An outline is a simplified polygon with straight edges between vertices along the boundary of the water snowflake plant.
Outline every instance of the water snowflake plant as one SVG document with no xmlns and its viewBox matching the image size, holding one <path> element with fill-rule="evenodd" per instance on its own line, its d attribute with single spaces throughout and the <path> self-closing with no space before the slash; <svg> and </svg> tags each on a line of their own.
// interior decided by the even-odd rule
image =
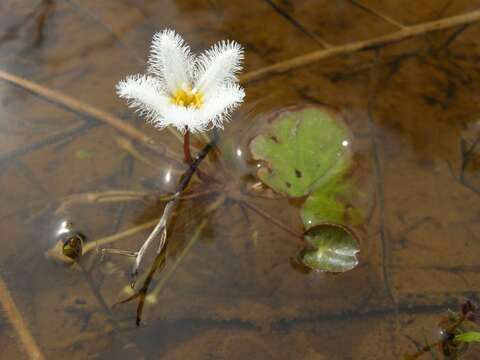
<svg viewBox="0 0 480 360">
<path fill-rule="evenodd" d="M 352 158 L 350 133 L 338 112 L 326 107 L 304 105 L 284 108 L 265 117 L 244 149 L 232 149 L 238 142 L 228 139 L 222 143 L 223 152 L 218 151 L 207 168 L 202 171 L 199 167 L 211 150 L 217 147 L 218 131 L 213 131 L 207 143 L 192 157 L 190 152 L 189 135 L 223 127 L 232 113 L 244 100 L 245 92 L 239 84 L 238 76 L 243 58 L 242 46 L 233 41 L 221 41 L 196 57 L 181 37 L 172 30 L 164 30 L 154 35 L 146 74 L 131 75 L 117 85 L 117 93 L 158 129 L 173 127 L 184 135 L 183 141 L 184 161 L 188 166 L 179 178 L 174 193 L 163 196 L 165 206 L 159 221 L 138 251 L 102 248 L 100 252 L 131 256 L 136 258 L 131 272 L 133 289 L 143 257 L 154 239 L 159 238 L 157 255 L 139 290 L 122 302 L 128 302 L 138 297 L 137 320 L 139 325 L 144 301 L 154 302 L 168 277 L 167 273 L 146 298 L 153 274 L 166 265 L 167 228 L 180 200 L 195 199 L 209 193 L 208 199 L 202 207 L 202 218 L 184 251 L 189 250 L 207 224 L 207 216 L 223 206 L 239 205 L 250 229 L 254 227 L 247 216 L 250 210 L 278 229 L 291 240 L 303 242 L 304 248 L 292 264 L 295 269 L 305 271 L 346 272 L 358 265 L 359 240 L 355 230 L 350 226 L 362 226 L 362 220 L 355 206 L 356 184 L 350 181 Z M 61 250 L 64 258 L 77 263 L 82 255 L 102 244 L 110 243 L 130 234 L 131 230 L 83 245 L 85 241 L 70 230 L 68 240 L 63 234 L 51 252 Z M 304 226 L 301 230 L 292 228 L 279 218 L 277 213 L 271 214 L 251 200 L 264 197 L 272 200 L 291 199 L 301 205 L 300 216 Z M 111 201 L 124 201 L 136 196 L 130 191 L 111 191 L 101 195 L 112 197 Z M 247 179 L 244 171 L 238 171 L 234 164 L 226 164 L 233 152 L 242 158 L 242 167 L 250 167 Z M 187 189 L 194 175 L 198 176 L 199 186 Z M 71 197 L 69 204 L 85 197 Z M 184 252 L 176 259 L 181 262 Z"/>
<path fill-rule="evenodd" d="M 150 244 L 157 235 L 161 236 L 158 253 L 163 249 L 166 242 L 168 221 L 182 193 L 188 185 L 194 173 L 205 179 L 209 179 L 197 167 L 215 145 L 215 138 L 193 159 L 190 153 L 189 134 L 201 132 L 215 128 L 223 128 L 223 123 L 229 120 L 231 112 L 243 102 L 245 93 L 238 83 L 237 73 L 242 69 L 243 51 L 241 45 L 233 41 L 222 41 L 214 45 L 199 56 L 194 55 L 181 36 L 172 30 L 166 29 L 154 35 L 152 43 L 147 74 L 132 75 L 117 84 L 117 92 L 120 97 L 127 99 L 128 103 L 157 128 L 162 129 L 168 126 L 172 126 L 184 134 L 184 152 L 185 162 L 190 165 L 189 170 L 183 176 L 173 197 L 166 205 L 164 213 L 159 222 L 138 252 L 132 253 L 136 260 L 132 272 L 134 282 L 143 256 Z"/>
</svg>

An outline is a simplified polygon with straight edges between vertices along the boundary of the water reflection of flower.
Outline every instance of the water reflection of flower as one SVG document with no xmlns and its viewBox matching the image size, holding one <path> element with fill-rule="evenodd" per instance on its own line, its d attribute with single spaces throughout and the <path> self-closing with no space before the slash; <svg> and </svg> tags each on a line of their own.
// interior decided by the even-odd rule
<svg viewBox="0 0 480 360">
<path fill-rule="evenodd" d="M 212 127 L 222 127 L 224 121 L 228 121 L 230 112 L 241 104 L 245 95 L 244 90 L 238 84 L 237 74 L 241 69 L 241 62 L 243 58 L 243 49 L 238 43 L 231 41 L 222 41 L 216 44 L 199 56 L 191 54 L 190 48 L 179 35 L 172 30 L 165 30 L 155 34 L 153 38 L 149 60 L 149 66 L 146 75 L 132 75 L 117 84 L 117 92 L 119 96 L 128 100 L 130 106 L 136 109 L 158 128 L 162 128 L 172 125 L 183 133 L 187 128 L 192 132 L 204 131 Z"/>
</svg>

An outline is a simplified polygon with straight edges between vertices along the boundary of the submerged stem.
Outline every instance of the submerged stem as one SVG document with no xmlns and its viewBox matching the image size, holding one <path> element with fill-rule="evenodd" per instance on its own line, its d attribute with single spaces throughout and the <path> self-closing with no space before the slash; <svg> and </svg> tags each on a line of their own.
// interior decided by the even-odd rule
<svg viewBox="0 0 480 360">
<path fill-rule="evenodd" d="M 218 135 L 215 133 L 212 139 L 197 155 L 181 178 L 180 182 L 173 196 L 167 203 L 162 216 L 152 232 L 139 250 L 136 257 L 134 265 L 131 272 L 132 281 L 131 286 L 135 286 L 135 281 L 141 262 L 146 251 L 155 237 L 160 234 L 161 237 L 158 252 L 159 254 L 165 245 L 167 236 L 167 230 L 168 222 L 183 192 L 187 187 L 192 177 L 198 170 L 199 165 L 215 145 Z"/>
<path fill-rule="evenodd" d="M 147 229 L 154 227 L 160 219 L 158 218 L 146 222 L 123 231 L 89 242 L 84 246 L 83 251 L 83 255 L 95 249 L 100 247 L 134 235 Z M 207 190 L 201 192 L 184 195 L 180 197 L 181 200 L 188 199 L 192 199 L 211 194 L 215 191 Z M 161 201 L 168 201 L 172 199 L 174 195 L 167 195 L 160 197 Z M 113 253 L 120 254 L 121 250 L 116 252 L 112 249 L 108 249 L 105 253 Z M 100 251 L 105 252 L 103 249 Z"/>
<path fill-rule="evenodd" d="M 4 280 L 0 274 L 0 303 L 7 317 L 27 354 L 30 359 L 45 359 L 43 354 L 27 326 L 25 321 L 22 316 Z"/>
<path fill-rule="evenodd" d="M 263 210 L 252 203 L 251 203 L 247 201 L 241 201 L 241 204 L 247 207 L 258 214 L 263 217 L 267 220 L 283 230 L 295 238 L 302 238 L 304 234 L 298 233 L 296 232 L 282 222 L 276 219 Z"/>
<path fill-rule="evenodd" d="M 105 203 L 117 202 L 140 201 L 146 200 L 149 197 L 154 196 L 154 193 L 125 190 L 106 190 L 108 191 L 79 193 L 66 196 L 61 202 L 55 213 L 60 213 L 73 206 L 74 205 L 86 204 Z"/>
<path fill-rule="evenodd" d="M 202 221 L 199 223 L 189 241 L 185 247 L 175 261 L 172 266 L 168 271 L 161 279 L 158 284 L 151 293 L 147 295 L 148 302 L 155 303 L 159 294 L 166 283 L 173 274 L 180 263 L 185 257 L 196 242 L 200 236 L 204 228 L 207 224 L 208 220 L 208 215 L 215 210 L 224 203 L 225 199 L 225 195 L 221 195 L 220 197 L 207 208 L 202 216 Z"/>
<path fill-rule="evenodd" d="M 188 126 L 185 126 L 185 130 L 183 147 L 184 155 L 184 160 L 188 165 L 192 164 L 193 160 L 191 155 L 190 146 L 190 132 Z M 197 169 L 196 173 L 199 178 L 204 182 L 212 181 L 216 181 L 214 178 L 206 174 L 199 169 Z"/>
</svg>

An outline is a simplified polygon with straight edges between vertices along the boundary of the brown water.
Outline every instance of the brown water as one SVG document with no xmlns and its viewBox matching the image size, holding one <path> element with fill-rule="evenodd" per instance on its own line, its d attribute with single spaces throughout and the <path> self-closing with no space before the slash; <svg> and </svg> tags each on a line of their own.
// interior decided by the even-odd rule
<svg viewBox="0 0 480 360">
<path fill-rule="evenodd" d="M 246 84 L 247 103 L 223 134 L 230 172 L 237 178 L 254 171 L 246 162 L 246 144 L 261 125 L 262 115 L 284 106 L 306 102 L 326 104 L 340 110 L 353 133 L 356 156 L 369 174 L 366 209 L 372 213 L 362 235 L 360 266 L 342 275 L 297 272 L 290 263 L 302 245 L 265 219 L 229 200 L 221 203 L 192 247 L 188 245 L 206 207 L 217 199 L 215 193 L 182 202 L 172 225 L 165 267 L 155 274 L 150 290 L 162 285 L 155 298 L 146 304 L 140 328 L 135 326 L 137 301 L 111 307 L 128 296 L 130 259 L 109 254 L 101 264 L 94 250 L 81 261 L 87 272 L 46 259 L 43 253 L 55 244 L 55 232 L 64 219 L 72 220 L 91 242 L 144 223 L 160 215 L 163 207 L 153 200 L 74 204 L 63 211 L 56 211 L 68 195 L 113 190 L 145 191 L 158 195 L 173 191 L 182 166 L 159 157 L 137 144 L 133 146 L 149 163 L 118 145 L 119 132 L 103 123 L 0 79 L 0 201 L 0 272 L 29 330 L 47 359 L 163 358 L 172 359 L 395 359 L 416 351 L 415 344 L 437 339 L 436 325 L 447 308 L 456 308 L 466 297 L 479 302 L 480 204 L 480 149 L 474 146 L 480 134 L 480 26 L 475 24 L 426 33 L 376 49 L 331 57 L 280 75 L 271 75 Z M 399 27 L 480 10 L 480 0 L 424 0 L 415 2 L 364 0 L 370 12 L 350 1 L 316 0 L 293 1 L 187 0 L 144 1 L 52 0 L 1 0 L 0 5 L 0 69 L 21 76 L 121 117 L 181 157 L 181 144 L 167 131 L 159 132 L 137 119 L 115 95 L 114 85 L 128 74 L 143 72 L 152 32 L 167 27 L 175 28 L 198 51 L 225 37 L 237 40 L 246 46 L 246 72 L 332 45 L 368 39 L 396 31 Z M 29 358 L 5 311 L 0 321 L 1 359 Z M 297 207 L 283 200 L 254 199 L 254 203 L 293 229 L 302 231 Z M 149 232 L 143 231 L 109 246 L 135 251 Z M 480 352 L 472 347 L 463 359 L 478 359 Z M 202 191 L 202 185 L 196 180 L 190 191 Z"/>
</svg>

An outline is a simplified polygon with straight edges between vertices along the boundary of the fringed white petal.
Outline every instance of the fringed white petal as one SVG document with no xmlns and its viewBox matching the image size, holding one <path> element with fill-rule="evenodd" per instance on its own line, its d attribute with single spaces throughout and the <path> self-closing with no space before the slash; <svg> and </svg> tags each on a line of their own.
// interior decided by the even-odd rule
<svg viewBox="0 0 480 360">
<path fill-rule="evenodd" d="M 173 126 L 183 133 L 186 127 L 193 133 L 205 131 L 215 127 L 223 128 L 223 122 L 229 120 L 230 113 L 243 102 L 245 91 L 238 85 L 237 72 L 241 70 L 241 62 L 243 58 L 243 49 L 238 43 L 226 41 L 219 42 L 208 50 L 196 60 L 181 37 L 171 30 L 165 30 L 154 35 L 149 62 L 149 75 L 137 75 L 128 77 L 117 85 L 117 92 L 119 96 L 128 100 L 130 107 L 136 108 L 137 112 L 144 116 L 158 128 Z M 203 101 L 192 102 L 189 98 L 191 89 L 198 91 Z M 177 93 L 178 89 L 183 89 L 186 94 Z M 181 101 L 175 98 L 179 96 L 187 97 Z M 178 105 L 184 102 L 190 106 Z"/>
<path fill-rule="evenodd" d="M 243 49 L 240 44 L 233 41 L 221 41 L 207 50 L 197 59 L 195 73 L 196 84 L 193 86 L 208 97 L 211 94 L 217 92 L 218 88 L 232 82 L 238 81 L 236 74 L 242 69 L 241 64 L 243 57 Z"/>
<path fill-rule="evenodd" d="M 184 41 L 183 38 L 172 30 L 167 29 L 156 33 L 153 38 L 149 60 L 149 72 L 157 76 L 164 84 L 165 89 L 172 94 L 180 88 L 186 85 L 190 85 L 192 80 L 194 63 L 194 57 L 191 53 L 190 48 Z"/>
<path fill-rule="evenodd" d="M 196 131 L 204 131 L 214 127 L 218 127 L 223 129 L 223 122 L 229 122 L 231 112 L 237 108 L 242 103 L 245 96 L 245 90 L 236 83 L 230 83 L 217 88 L 215 92 L 214 92 L 208 97 L 200 110 L 196 125 Z"/>
<path fill-rule="evenodd" d="M 154 122 L 155 128 L 162 129 L 168 126 L 174 126 L 177 130 L 183 134 L 188 126 L 189 130 L 193 132 L 197 132 L 197 123 L 199 110 L 193 107 L 189 107 L 181 106 L 174 104 L 170 103 L 162 109 L 162 118 L 160 118 Z"/>
<path fill-rule="evenodd" d="M 139 75 L 128 76 L 125 80 L 119 82 L 116 87 L 118 96 L 127 99 L 130 107 L 135 108 L 137 112 L 146 117 L 147 121 L 155 122 L 162 117 L 163 110 L 170 101 L 169 97 L 164 94 L 162 90 L 162 84 L 155 78 L 151 76 Z"/>
</svg>

